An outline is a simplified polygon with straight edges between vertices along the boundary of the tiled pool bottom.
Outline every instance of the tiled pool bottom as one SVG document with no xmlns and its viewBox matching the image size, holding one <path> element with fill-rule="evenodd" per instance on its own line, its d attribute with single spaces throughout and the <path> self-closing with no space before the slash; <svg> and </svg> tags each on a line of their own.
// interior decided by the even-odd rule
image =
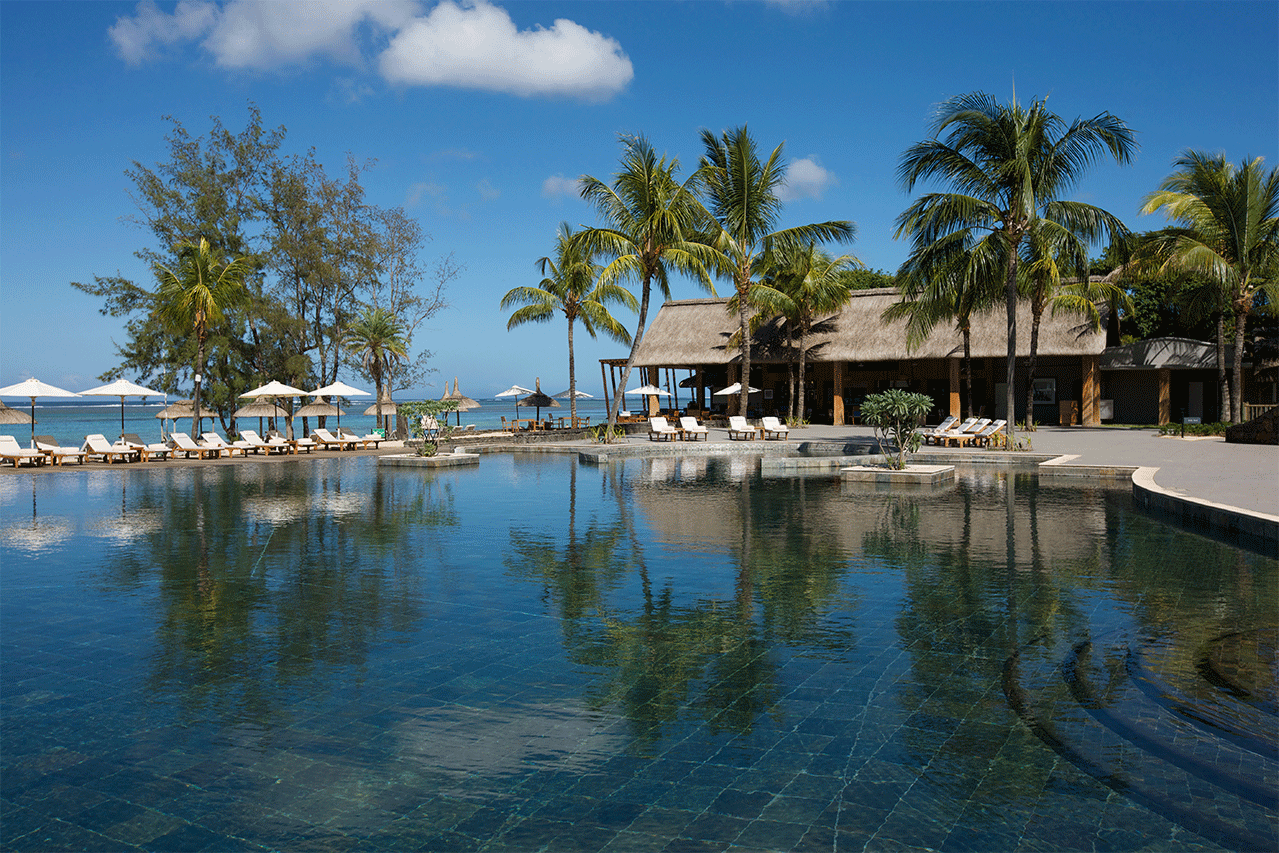
<svg viewBox="0 0 1279 853">
<path fill-rule="evenodd" d="M 485 457 L 480 469 L 433 474 L 379 470 L 368 460 L 3 478 L 0 485 L 0 846 L 7 850 L 1177 850 L 1276 849 L 1274 643 L 1277 562 L 1172 529 L 1131 512 L 1124 492 L 1037 486 L 1033 479 L 967 474 L 955 490 L 898 497 L 854 491 L 826 479 L 761 480 L 743 459 L 649 460 L 592 469 L 561 460 Z"/>
</svg>

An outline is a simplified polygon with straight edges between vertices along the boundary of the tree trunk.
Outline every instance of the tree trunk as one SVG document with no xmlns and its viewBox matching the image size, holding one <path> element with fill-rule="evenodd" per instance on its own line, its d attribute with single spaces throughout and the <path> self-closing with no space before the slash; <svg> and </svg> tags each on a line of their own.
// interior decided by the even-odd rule
<svg viewBox="0 0 1279 853">
<path fill-rule="evenodd" d="M 568 324 L 569 386 L 571 425 L 575 428 L 577 423 L 576 414 L 576 398 L 574 344 L 573 328 L 574 322 L 573 317 L 568 317 Z"/>
<path fill-rule="evenodd" d="M 1016 285 L 1017 271 L 1017 252 L 1020 239 L 1015 239 L 1009 234 L 1007 270 L 1005 289 L 1007 320 L 1006 393 L 1009 447 L 1015 446 L 1015 383 L 1016 361 L 1016 313 L 1018 297 Z"/>
<path fill-rule="evenodd" d="M 647 274 L 643 280 L 641 302 L 636 333 L 633 339 L 631 350 L 621 376 L 621 392 L 615 394 L 608 415 L 608 425 L 610 432 L 616 427 L 618 410 L 627 385 L 637 352 L 643 337 L 650 298 L 651 286 L 651 278 Z"/>
<path fill-rule="evenodd" d="M 204 356 L 204 336 L 197 328 L 197 360 L 195 372 L 193 399 L 192 432 L 191 437 L 193 441 L 198 441 L 200 437 L 199 425 L 200 419 L 201 385 Z"/>
<path fill-rule="evenodd" d="M 799 332 L 798 377 L 798 410 L 797 417 L 802 418 L 805 410 L 805 401 L 804 397 L 805 389 L 805 373 L 806 363 L 805 354 L 806 332 L 805 324 L 801 324 Z M 836 393 L 840 393 L 837 388 Z"/>
<path fill-rule="evenodd" d="M 969 325 L 965 324 L 962 329 L 964 354 L 963 359 L 967 400 L 967 413 L 966 417 L 970 418 L 974 417 L 974 412 L 972 382 L 971 343 L 971 329 Z"/>
<path fill-rule="evenodd" d="M 1036 365 L 1038 336 L 1043 309 L 1037 297 L 1032 304 L 1032 323 L 1027 371 L 1026 404 L 1026 423 L 1027 431 L 1032 431 L 1034 423 L 1034 384 Z"/>
<path fill-rule="evenodd" d="M 1216 324 L 1216 354 L 1217 372 L 1219 387 L 1219 404 L 1218 421 L 1225 421 L 1229 418 L 1230 398 L 1229 382 L 1227 376 L 1225 353 L 1224 326 L 1224 311 L 1219 310 L 1215 312 Z"/>
<path fill-rule="evenodd" d="M 745 417 L 748 409 L 750 361 L 749 307 L 747 301 L 747 294 L 750 282 L 748 276 L 745 283 L 737 288 L 739 304 L 741 375 L 741 387 L 739 399 L 739 415 Z"/>
<path fill-rule="evenodd" d="M 1233 374 L 1231 392 L 1231 423 L 1238 423 L 1242 421 L 1243 383 L 1243 355 L 1247 310 L 1243 308 L 1235 308 L 1235 346 L 1233 362 Z"/>
</svg>

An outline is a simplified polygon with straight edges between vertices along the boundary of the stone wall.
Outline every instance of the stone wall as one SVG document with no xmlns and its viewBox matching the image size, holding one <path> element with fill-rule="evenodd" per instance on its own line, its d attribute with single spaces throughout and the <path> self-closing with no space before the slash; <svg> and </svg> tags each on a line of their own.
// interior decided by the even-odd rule
<svg viewBox="0 0 1279 853">
<path fill-rule="evenodd" d="M 1225 434 L 1225 441 L 1235 443 L 1270 444 L 1279 444 L 1279 407 L 1276 407 L 1249 422 L 1228 427 Z"/>
</svg>

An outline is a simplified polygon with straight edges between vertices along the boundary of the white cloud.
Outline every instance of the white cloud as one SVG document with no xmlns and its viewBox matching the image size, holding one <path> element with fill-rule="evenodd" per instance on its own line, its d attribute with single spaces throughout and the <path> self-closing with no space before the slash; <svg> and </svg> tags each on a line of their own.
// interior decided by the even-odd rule
<svg viewBox="0 0 1279 853">
<path fill-rule="evenodd" d="M 766 4 L 779 9 L 788 14 L 795 16 L 800 16 L 824 10 L 831 5 L 830 0 L 766 0 Z"/>
<path fill-rule="evenodd" d="M 489 201 L 497 199 L 501 195 L 501 191 L 486 178 L 485 178 L 476 183 L 476 190 L 480 197 L 484 201 Z"/>
<path fill-rule="evenodd" d="M 206 0 L 181 0 L 170 14 L 161 10 L 153 0 L 140 0 L 132 16 L 118 18 L 108 33 L 121 57 L 131 66 L 160 56 L 163 48 L 197 41 L 221 68 L 268 70 L 304 63 L 318 56 L 351 66 L 374 65 L 388 82 L 401 85 L 446 86 L 502 92 L 523 96 L 565 96 L 603 101 L 627 86 L 634 75 L 632 64 L 618 42 L 564 18 L 549 26 L 519 31 L 506 11 L 483 0 L 443 0 L 425 15 L 416 0 L 229 0 L 221 5 Z M 385 40 L 385 49 L 373 48 Z"/>
<path fill-rule="evenodd" d="M 519 31 L 505 10 L 480 0 L 461 5 L 443 0 L 425 18 L 418 18 L 398 32 L 378 61 L 383 76 L 392 83 L 453 86 L 464 88 L 506 92 L 522 96 L 541 95 L 565 95 L 594 100 L 605 99 L 625 87 L 633 77 L 632 64 L 617 42 L 566 19 L 557 19 L 551 27 Z"/>
<path fill-rule="evenodd" d="M 556 174 L 545 179 L 542 185 L 541 195 L 546 198 L 554 198 L 562 196 L 574 198 L 579 198 L 581 185 L 578 178 L 568 178 L 561 174 Z"/>
<path fill-rule="evenodd" d="M 835 175 L 824 168 L 813 157 L 798 159 L 789 165 L 786 175 L 786 181 L 779 194 L 781 199 L 788 202 L 804 198 L 820 199 L 825 190 L 838 185 L 838 181 Z"/>
</svg>

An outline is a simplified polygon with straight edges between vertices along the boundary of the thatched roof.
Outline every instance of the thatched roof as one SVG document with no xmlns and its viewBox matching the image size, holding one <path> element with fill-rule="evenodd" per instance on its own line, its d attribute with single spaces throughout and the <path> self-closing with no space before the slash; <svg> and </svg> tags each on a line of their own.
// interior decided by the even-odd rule
<svg viewBox="0 0 1279 853">
<path fill-rule="evenodd" d="M 1209 343 L 1185 338 L 1167 337 L 1139 341 L 1125 345 L 1106 348 L 1098 362 L 1101 369 L 1114 370 L 1167 369 L 1213 369 L 1216 365 L 1215 345 Z M 1228 360 L 1232 357 L 1233 347 L 1228 347 Z"/>
<path fill-rule="evenodd" d="M 818 362 L 871 362 L 905 359 L 932 359 L 962 356 L 962 336 L 950 325 L 938 325 L 929 338 L 912 351 L 907 349 L 905 321 L 885 322 L 880 315 L 900 297 L 895 289 L 858 290 L 840 313 L 817 323 L 808 338 L 808 360 Z M 643 338 L 635 362 L 636 366 L 669 367 L 732 363 L 738 360 L 738 348 L 727 343 L 737 328 L 737 317 L 728 313 L 725 299 L 694 299 L 664 303 Z M 1042 318 L 1038 346 L 1039 356 L 1099 355 L 1105 347 L 1105 329 L 1094 332 L 1084 317 L 1047 311 Z M 1005 357 L 1007 352 L 1006 315 L 1002 307 L 976 316 L 972 322 L 971 349 L 973 357 Z M 762 327 L 753 337 L 752 362 L 782 362 L 790 359 L 785 340 L 783 322 L 775 321 Z M 1030 304 L 1023 301 L 1018 310 L 1018 353 L 1028 355 L 1031 326 Z"/>
</svg>

